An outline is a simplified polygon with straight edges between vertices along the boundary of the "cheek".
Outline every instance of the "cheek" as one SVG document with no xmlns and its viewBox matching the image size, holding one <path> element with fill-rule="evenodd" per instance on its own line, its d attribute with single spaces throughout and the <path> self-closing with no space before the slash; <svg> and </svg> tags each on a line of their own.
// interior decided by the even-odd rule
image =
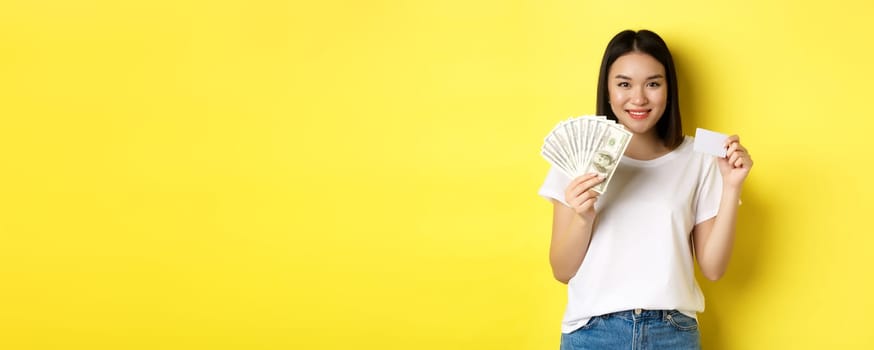
<svg viewBox="0 0 874 350">
<path fill-rule="evenodd" d="M 664 104 L 667 100 L 667 92 L 663 90 L 657 90 L 659 91 L 654 91 L 649 95 L 648 99 L 652 102 L 656 102 L 660 104 Z"/>
<path fill-rule="evenodd" d="M 610 107 L 613 112 L 613 114 L 617 116 L 621 114 L 623 111 L 623 105 L 621 101 L 617 100 L 611 98 L 611 103 Z"/>
<path fill-rule="evenodd" d="M 614 108 L 620 108 L 624 104 L 626 100 L 626 96 L 620 91 L 610 91 L 610 95 L 609 98 L 611 103 Z"/>
<path fill-rule="evenodd" d="M 609 98 L 611 102 L 615 102 L 620 101 L 623 99 L 621 91 L 617 91 L 613 89 L 609 89 L 611 90 L 608 90 L 609 94 Z"/>
</svg>

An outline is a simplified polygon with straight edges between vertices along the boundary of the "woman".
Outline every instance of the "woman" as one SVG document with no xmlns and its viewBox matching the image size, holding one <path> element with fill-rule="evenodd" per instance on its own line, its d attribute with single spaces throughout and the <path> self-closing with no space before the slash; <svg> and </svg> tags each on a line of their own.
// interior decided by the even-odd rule
<svg viewBox="0 0 874 350">
<path fill-rule="evenodd" d="M 634 134 L 611 179 L 609 190 L 600 195 L 591 189 L 604 180 L 603 176 L 589 173 L 571 180 L 552 168 L 539 192 L 554 204 L 550 262 L 555 278 L 568 285 L 568 302 L 562 325 L 561 349 L 700 349 L 696 313 L 704 311 L 704 297 L 694 277 L 693 254 L 705 278 L 718 280 L 725 272 L 732 250 L 740 191 L 753 163 L 736 135 L 725 140 L 726 158 L 718 158 L 692 151 L 693 138 L 682 135 L 676 74 L 672 58 L 665 42 L 654 32 L 642 30 L 620 32 L 608 44 L 601 65 L 597 97 L 597 113 L 620 123 Z"/>
</svg>

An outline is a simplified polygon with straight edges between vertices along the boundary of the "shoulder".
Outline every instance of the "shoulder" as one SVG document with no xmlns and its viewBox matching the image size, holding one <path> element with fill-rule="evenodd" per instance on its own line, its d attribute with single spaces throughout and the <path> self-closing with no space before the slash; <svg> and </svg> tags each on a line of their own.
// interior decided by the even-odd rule
<svg viewBox="0 0 874 350">
<path fill-rule="evenodd" d="M 705 165 L 713 164 L 715 159 L 712 155 L 694 151 L 694 137 L 686 135 L 684 139 L 683 143 L 675 150 L 679 155 L 689 160 L 699 162 Z"/>
<path fill-rule="evenodd" d="M 685 147 L 683 152 L 686 158 L 690 170 L 694 169 L 694 171 L 690 171 L 688 175 L 697 177 L 697 182 L 709 182 L 717 180 L 722 177 L 718 169 L 717 158 L 718 157 L 705 153 L 694 151 L 694 137 L 690 136 L 686 136 L 686 139 L 681 147 Z"/>
</svg>

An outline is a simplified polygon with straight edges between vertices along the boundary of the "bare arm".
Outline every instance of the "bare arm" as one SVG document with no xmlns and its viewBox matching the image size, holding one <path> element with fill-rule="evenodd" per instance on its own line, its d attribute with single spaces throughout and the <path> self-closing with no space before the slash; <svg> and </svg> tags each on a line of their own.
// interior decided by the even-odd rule
<svg viewBox="0 0 874 350">
<path fill-rule="evenodd" d="M 696 225 L 693 230 L 693 238 L 695 253 L 702 274 L 711 281 L 715 281 L 722 277 L 725 272 L 732 253 L 735 236 L 735 228 L 737 213 L 737 206 L 739 195 L 738 191 L 724 190 L 721 199 L 717 216 Z"/>
<path fill-rule="evenodd" d="M 566 285 L 577 272 L 586 254 L 590 242 L 595 214 L 594 205 L 597 199 L 598 194 L 590 189 L 594 186 L 603 181 L 603 178 L 595 176 L 595 174 L 587 174 L 574 179 L 568 186 L 565 192 L 565 200 L 571 207 L 566 206 L 557 200 L 553 200 L 553 223 L 550 250 L 550 264 L 555 278 Z"/>
<path fill-rule="evenodd" d="M 752 160 L 746 150 L 740 145 L 738 136 L 731 136 L 727 141 L 727 158 L 718 159 L 718 163 L 723 179 L 723 189 L 717 216 L 713 218 L 695 225 L 692 233 L 696 258 L 703 275 L 710 280 L 715 281 L 724 275 L 732 253 L 735 237 L 738 206 L 742 185 L 753 164 Z"/>
</svg>

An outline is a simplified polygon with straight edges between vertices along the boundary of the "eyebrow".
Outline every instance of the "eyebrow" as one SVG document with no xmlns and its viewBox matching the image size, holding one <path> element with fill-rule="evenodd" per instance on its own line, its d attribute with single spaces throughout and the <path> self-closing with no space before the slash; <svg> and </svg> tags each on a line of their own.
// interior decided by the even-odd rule
<svg viewBox="0 0 874 350">
<path fill-rule="evenodd" d="M 656 74 L 645 79 L 646 80 L 658 79 L 659 78 L 664 78 L 664 76 L 660 74 Z M 619 79 L 628 80 L 632 80 L 631 78 L 620 74 L 618 75 L 616 75 L 615 78 Z"/>
</svg>

